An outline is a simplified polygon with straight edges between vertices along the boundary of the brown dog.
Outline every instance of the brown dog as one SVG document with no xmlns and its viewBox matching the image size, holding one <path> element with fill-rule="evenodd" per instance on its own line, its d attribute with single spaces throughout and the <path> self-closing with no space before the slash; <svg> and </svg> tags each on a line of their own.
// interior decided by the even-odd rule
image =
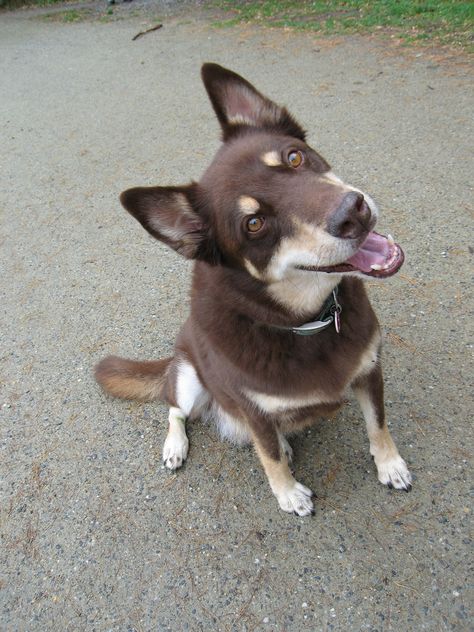
<svg viewBox="0 0 474 632">
<path fill-rule="evenodd" d="M 361 280 L 366 277 L 387 277 L 397 272 L 403 262 L 403 252 L 393 239 L 373 232 L 378 212 L 371 198 L 333 175 L 327 162 L 306 144 L 304 131 L 287 110 L 270 101 L 240 76 L 215 64 L 204 64 L 202 78 L 223 131 L 224 142 L 200 182 L 180 187 L 133 188 L 121 194 L 121 203 L 155 237 L 188 258 L 195 260 L 190 314 L 177 339 L 173 357 L 157 361 L 139 362 L 109 356 L 96 367 L 97 380 L 107 392 L 119 397 L 145 400 L 159 398 L 170 404 L 169 430 L 162 454 L 166 465 L 171 471 L 182 465 L 189 451 L 185 422 L 200 415 L 214 419 L 222 436 L 241 442 L 252 441 L 282 510 L 303 516 L 313 513 L 312 491 L 295 480 L 290 470 L 292 450 L 284 436 L 312 423 L 316 417 L 335 411 L 343 402 L 347 388 L 352 387 L 361 405 L 380 482 L 385 485 L 409 491 L 412 477 L 398 452 L 385 423 L 382 372 L 379 359 L 381 340 L 380 329 Z"/>
</svg>

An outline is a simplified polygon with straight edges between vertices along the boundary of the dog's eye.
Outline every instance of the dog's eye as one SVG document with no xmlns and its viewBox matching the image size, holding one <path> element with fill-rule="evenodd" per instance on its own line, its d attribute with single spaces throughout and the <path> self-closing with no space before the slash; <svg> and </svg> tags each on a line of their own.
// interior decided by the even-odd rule
<svg viewBox="0 0 474 632">
<path fill-rule="evenodd" d="M 291 167 L 296 168 L 300 166 L 303 162 L 304 158 L 302 152 L 298 150 L 292 150 L 288 155 L 288 161 Z"/>
<path fill-rule="evenodd" d="M 249 233 L 255 233 L 261 230 L 265 224 L 265 220 L 263 216 L 254 216 L 246 220 L 246 227 Z"/>
</svg>

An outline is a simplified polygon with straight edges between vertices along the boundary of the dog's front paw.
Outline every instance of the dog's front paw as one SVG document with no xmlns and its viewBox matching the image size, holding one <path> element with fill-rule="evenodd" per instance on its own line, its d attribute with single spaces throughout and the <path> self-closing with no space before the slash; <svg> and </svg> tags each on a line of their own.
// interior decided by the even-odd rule
<svg viewBox="0 0 474 632">
<path fill-rule="evenodd" d="M 308 488 L 294 480 L 294 484 L 286 488 L 275 493 L 281 509 L 286 512 L 295 514 L 301 516 L 314 515 L 314 506 L 312 500 L 313 492 Z"/>
<path fill-rule="evenodd" d="M 176 470 L 182 466 L 187 456 L 189 447 L 189 441 L 185 433 L 179 432 L 170 432 L 165 441 L 163 449 L 163 462 L 166 467 L 171 470 Z"/>
<path fill-rule="evenodd" d="M 410 491 L 412 487 L 412 477 L 404 460 L 398 454 L 396 457 L 382 461 L 376 462 L 378 473 L 378 478 L 381 483 L 388 486 L 389 488 L 402 489 L 400 490 Z"/>
</svg>

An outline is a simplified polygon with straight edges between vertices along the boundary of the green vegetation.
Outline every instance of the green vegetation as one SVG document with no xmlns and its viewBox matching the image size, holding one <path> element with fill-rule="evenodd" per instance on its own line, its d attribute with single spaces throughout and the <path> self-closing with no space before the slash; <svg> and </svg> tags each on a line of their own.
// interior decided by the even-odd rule
<svg viewBox="0 0 474 632">
<path fill-rule="evenodd" d="M 70 23 L 83 21 L 90 16 L 90 12 L 83 10 L 72 9 L 70 10 L 60 11 L 52 13 L 47 13 L 41 16 L 41 18 L 47 21 L 52 21 Z"/>
<path fill-rule="evenodd" d="M 44 7 L 53 6 L 61 3 L 65 0 L 0 0 L 0 7 L 10 9 L 14 9 L 25 6 L 33 6 Z"/>
<path fill-rule="evenodd" d="M 474 6 L 473 1 L 453 0 L 377 0 L 373 1 L 361 0 L 320 0 L 316 1 L 300 0 L 261 0 L 237 2 L 230 0 L 213 0 L 210 5 L 230 12 L 229 18 L 224 17 L 217 25 L 221 26 L 232 25 L 244 22 L 270 26 L 309 30 L 326 34 L 340 34 L 363 33 L 386 30 L 408 42 L 427 42 L 461 47 L 472 52 L 473 48 Z"/>
<path fill-rule="evenodd" d="M 392 35 L 407 43 L 455 46 L 467 52 L 474 52 L 474 0 L 261 0 L 207 0 L 204 4 L 209 9 L 220 9 L 221 19 L 214 25 L 222 27 L 245 23 L 312 31 L 317 33 L 333 35 L 376 32 L 382 35 Z M 47 7 L 69 2 L 67 0 L 0 0 L 0 8 L 12 9 L 22 6 L 36 6 Z M 93 11 L 88 12 L 82 8 L 59 12 L 58 16 L 49 13 L 45 18 L 71 22 L 92 18 Z M 100 21 L 111 20 L 111 10 L 101 14 Z"/>
</svg>

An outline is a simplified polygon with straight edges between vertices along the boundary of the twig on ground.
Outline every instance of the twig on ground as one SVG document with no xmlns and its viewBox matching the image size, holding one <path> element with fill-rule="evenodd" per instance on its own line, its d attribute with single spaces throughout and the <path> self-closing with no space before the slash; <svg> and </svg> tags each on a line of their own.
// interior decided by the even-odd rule
<svg viewBox="0 0 474 632">
<path fill-rule="evenodd" d="M 161 28 L 162 28 L 163 25 L 161 23 L 154 26 L 143 31 L 138 32 L 132 39 L 132 41 L 134 41 L 140 37 L 146 34 L 157 30 Z"/>
</svg>

